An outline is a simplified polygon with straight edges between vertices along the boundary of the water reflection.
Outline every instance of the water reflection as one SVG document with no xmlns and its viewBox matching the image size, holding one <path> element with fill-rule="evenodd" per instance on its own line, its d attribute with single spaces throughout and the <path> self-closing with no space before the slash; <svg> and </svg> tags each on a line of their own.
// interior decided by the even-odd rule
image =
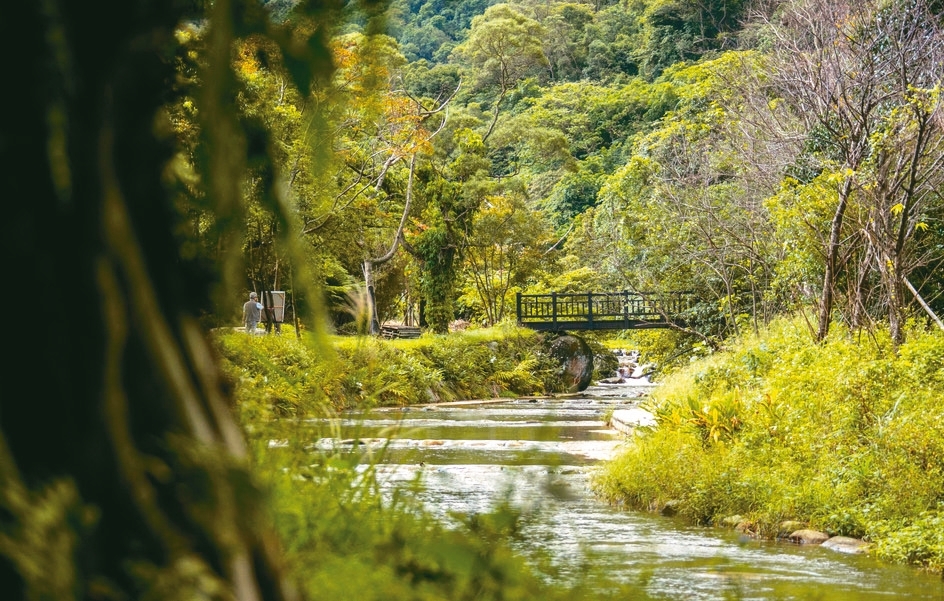
<svg viewBox="0 0 944 601">
<path fill-rule="evenodd" d="M 420 502 L 447 522 L 456 513 L 486 512 L 505 500 L 521 512 L 525 525 L 518 547 L 523 553 L 550 558 L 553 578 L 567 579 L 585 575 L 589 565 L 618 581 L 637 584 L 655 598 L 704 600 L 741 599 L 771 600 L 808 599 L 840 600 L 905 599 L 944 600 L 944 581 L 903 566 L 886 566 L 867 557 L 841 555 L 824 549 L 748 539 L 726 530 L 691 527 L 678 520 L 615 509 L 594 498 L 588 488 L 590 471 L 626 441 L 604 424 L 609 410 L 632 407 L 648 388 L 612 385 L 593 388 L 583 398 L 526 400 L 435 407 L 408 411 L 383 410 L 334 422 L 333 431 L 339 435 L 319 440 L 319 447 L 363 453 L 366 460 L 379 461 L 377 469 L 383 487 L 387 492 L 413 485 Z"/>
</svg>

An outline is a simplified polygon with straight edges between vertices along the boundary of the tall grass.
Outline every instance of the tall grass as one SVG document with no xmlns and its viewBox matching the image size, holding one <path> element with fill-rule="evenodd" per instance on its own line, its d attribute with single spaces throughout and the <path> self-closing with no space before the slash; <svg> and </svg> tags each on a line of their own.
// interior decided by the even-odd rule
<svg viewBox="0 0 944 601">
<path fill-rule="evenodd" d="M 600 471 L 593 484 L 605 498 L 641 509 L 657 509 L 671 499 L 681 513 L 699 524 L 719 524 L 728 516 L 741 515 L 760 536 L 775 536 L 784 520 L 798 520 L 830 534 L 862 537 L 874 543 L 874 553 L 885 558 L 914 563 L 939 571 L 944 565 L 944 390 L 944 334 L 915 329 L 896 355 L 886 334 L 869 337 L 855 336 L 838 328 L 825 343 L 813 346 L 803 324 L 783 319 L 760 336 L 744 338 L 727 350 L 696 362 L 672 376 L 652 394 L 648 405 L 657 417 L 657 427 L 640 435 L 633 447 Z"/>
</svg>

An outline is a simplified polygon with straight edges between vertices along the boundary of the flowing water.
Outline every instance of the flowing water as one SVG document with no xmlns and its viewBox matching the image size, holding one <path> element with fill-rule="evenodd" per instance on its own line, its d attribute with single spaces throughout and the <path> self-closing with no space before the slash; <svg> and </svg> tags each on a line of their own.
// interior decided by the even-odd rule
<svg viewBox="0 0 944 601">
<path fill-rule="evenodd" d="M 554 568 L 548 577 L 567 581 L 593 570 L 603 571 L 615 581 L 637 585 L 654 598 L 697 600 L 857 600 L 923 599 L 944 601 L 944 580 L 903 566 L 886 565 L 867 557 L 841 554 L 820 548 L 744 538 L 728 530 L 687 526 L 682 520 L 616 509 L 595 498 L 588 488 L 589 472 L 626 442 L 604 423 L 605 415 L 611 409 L 632 407 L 646 391 L 646 386 L 593 386 L 578 398 L 470 402 L 417 408 L 380 410 L 339 422 L 341 438 L 321 440 L 324 446 L 347 445 L 365 454 L 365 460 L 379 461 L 378 474 L 387 491 L 419 482 L 416 494 L 430 511 L 449 521 L 452 512 L 470 513 L 487 512 L 506 500 L 522 513 L 525 525 L 518 546 L 523 553 L 548 557 Z"/>
</svg>

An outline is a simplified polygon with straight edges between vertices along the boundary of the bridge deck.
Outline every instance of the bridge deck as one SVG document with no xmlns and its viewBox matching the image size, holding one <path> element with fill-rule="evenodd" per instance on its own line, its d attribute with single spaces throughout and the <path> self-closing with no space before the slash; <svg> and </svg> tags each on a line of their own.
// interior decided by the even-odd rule
<svg viewBox="0 0 944 601">
<path fill-rule="evenodd" d="M 517 321 L 522 326 L 541 331 L 600 330 L 657 328 L 666 328 L 685 325 L 682 314 L 692 306 L 693 295 L 686 293 L 672 293 L 654 294 L 629 292 L 580 293 L 518 294 L 516 304 Z"/>
</svg>

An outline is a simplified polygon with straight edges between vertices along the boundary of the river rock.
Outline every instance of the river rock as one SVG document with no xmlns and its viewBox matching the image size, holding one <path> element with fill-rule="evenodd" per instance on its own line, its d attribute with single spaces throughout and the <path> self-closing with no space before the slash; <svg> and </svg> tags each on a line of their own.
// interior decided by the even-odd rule
<svg viewBox="0 0 944 601">
<path fill-rule="evenodd" d="M 726 516 L 720 521 L 721 525 L 729 528 L 733 528 L 736 532 L 753 537 L 757 536 L 757 528 L 756 524 L 744 516 L 738 515 Z"/>
<path fill-rule="evenodd" d="M 757 536 L 758 533 L 756 524 L 747 519 L 743 519 L 743 520 L 736 524 L 734 528 L 739 533 L 753 537 Z"/>
<path fill-rule="evenodd" d="M 806 528 L 807 524 L 803 522 L 794 520 L 787 520 L 780 523 L 778 527 L 778 532 L 777 534 L 778 538 L 788 538 L 792 533 Z"/>
<path fill-rule="evenodd" d="M 585 390 L 591 382 L 593 371 L 593 353 L 586 341 L 577 336 L 565 335 L 557 338 L 551 342 L 548 351 L 549 355 L 556 359 L 561 366 L 560 378 L 562 387 L 565 392 L 579 392 Z"/>
<path fill-rule="evenodd" d="M 839 536 L 835 536 L 822 543 L 822 547 L 841 553 L 852 554 L 858 554 L 865 553 L 869 544 L 862 540 L 849 537 Z"/>
<path fill-rule="evenodd" d="M 621 365 L 620 358 L 612 352 L 600 352 L 601 348 L 597 350 L 599 351 L 595 353 L 593 361 L 595 373 L 599 376 L 601 374 L 615 374 L 620 366 Z"/>
<path fill-rule="evenodd" d="M 626 434 L 631 434 L 637 427 L 651 427 L 656 425 L 656 420 L 654 415 L 650 412 L 644 409 L 637 407 L 629 409 L 624 409 L 614 410 L 611 416 L 610 421 L 611 426 L 615 429 Z"/>
<path fill-rule="evenodd" d="M 676 516 L 678 513 L 680 504 L 678 500 L 671 500 L 666 502 L 660 511 L 661 515 L 669 517 Z"/>
<path fill-rule="evenodd" d="M 788 537 L 790 540 L 799 544 L 822 544 L 830 538 L 827 534 L 810 529 L 803 529 L 792 532 Z"/>
</svg>

